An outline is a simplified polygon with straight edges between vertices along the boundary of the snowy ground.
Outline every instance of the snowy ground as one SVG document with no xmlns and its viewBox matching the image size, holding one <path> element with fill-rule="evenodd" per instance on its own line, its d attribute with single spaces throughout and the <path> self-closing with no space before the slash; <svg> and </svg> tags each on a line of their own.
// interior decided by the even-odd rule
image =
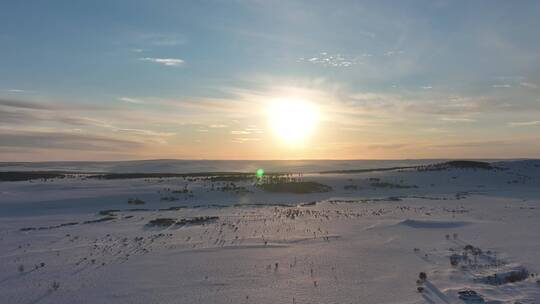
<svg viewBox="0 0 540 304">
<path fill-rule="evenodd" d="M 540 160 L 496 163 L 500 170 L 454 169 L 421 172 L 409 170 L 347 174 L 311 174 L 302 176 L 302 181 L 314 181 L 333 187 L 331 192 L 307 194 L 267 193 L 255 187 L 251 181 L 235 182 L 235 186 L 248 191 L 222 191 L 227 184 L 201 179 L 168 178 L 158 179 L 102 180 L 78 177 L 45 181 L 0 182 L 0 303 L 363 303 L 540 303 L 540 285 L 536 276 L 540 267 Z M 159 218 L 173 221 L 162 226 L 153 226 L 148 223 Z M 146 202 L 138 205 L 128 204 L 130 198 Z M 427 280 L 419 280 L 419 272 L 426 272 Z"/>
</svg>

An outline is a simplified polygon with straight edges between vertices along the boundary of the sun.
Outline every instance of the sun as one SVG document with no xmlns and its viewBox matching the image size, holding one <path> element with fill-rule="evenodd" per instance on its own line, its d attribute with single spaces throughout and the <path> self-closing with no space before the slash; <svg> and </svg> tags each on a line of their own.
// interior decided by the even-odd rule
<svg viewBox="0 0 540 304">
<path fill-rule="evenodd" d="M 289 144 L 300 144 L 311 135 L 318 119 L 318 113 L 316 107 L 307 101 L 296 99 L 279 99 L 272 101 L 268 109 L 268 115 L 270 126 L 275 135 Z"/>
</svg>

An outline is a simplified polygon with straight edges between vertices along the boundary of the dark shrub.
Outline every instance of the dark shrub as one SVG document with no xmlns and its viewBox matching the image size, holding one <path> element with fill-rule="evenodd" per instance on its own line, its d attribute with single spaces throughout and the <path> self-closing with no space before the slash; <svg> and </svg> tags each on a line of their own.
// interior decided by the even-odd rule
<svg viewBox="0 0 540 304">
<path fill-rule="evenodd" d="M 176 219 L 170 218 L 156 218 L 158 219 L 150 220 L 147 225 L 149 226 L 168 227 L 176 223 Z"/>
<path fill-rule="evenodd" d="M 278 183 L 266 183 L 258 185 L 258 187 L 266 191 L 271 192 L 291 193 L 300 194 L 312 193 L 329 192 L 333 189 L 329 186 L 315 182 L 280 182 Z"/>
<path fill-rule="evenodd" d="M 128 202 L 128 204 L 137 205 L 145 204 L 146 203 L 142 200 L 138 199 L 129 199 Z"/>
</svg>

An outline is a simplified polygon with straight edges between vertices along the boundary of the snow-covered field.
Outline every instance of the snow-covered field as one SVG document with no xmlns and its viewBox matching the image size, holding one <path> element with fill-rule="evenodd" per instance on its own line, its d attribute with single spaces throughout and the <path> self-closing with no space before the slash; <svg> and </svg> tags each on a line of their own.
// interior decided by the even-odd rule
<svg viewBox="0 0 540 304">
<path fill-rule="evenodd" d="M 301 182 L 315 182 L 332 187 L 332 191 L 302 194 L 268 192 L 257 186 L 255 180 L 217 181 L 206 178 L 190 178 L 94 179 L 81 175 L 60 179 L 0 182 L 0 303 L 485 303 L 540 303 L 540 232 L 540 160 L 496 162 L 496 170 L 454 168 L 424 171 L 415 169 L 341 174 L 294 174 L 286 177 Z M 426 274 L 426 279 L 418 278 L 421 272 Z"/>
</svg>

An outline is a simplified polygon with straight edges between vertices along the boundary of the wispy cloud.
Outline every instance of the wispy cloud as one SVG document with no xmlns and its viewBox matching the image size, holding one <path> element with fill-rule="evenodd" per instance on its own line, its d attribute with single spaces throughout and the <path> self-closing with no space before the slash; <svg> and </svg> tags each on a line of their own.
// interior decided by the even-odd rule
<svg viewBox="0 0 540 304">
<path fill-rule="evenodd" d="M 527 82 L 521 82 L 520 85 L 524 87 L 535 89 L 537 89 L 539 86 L 533 83 Z"/>
<path fill-rule="evenodd" d="M 512 126 L 533 126 L 540 125 L 540 121 L 536 120 L 536 121 L 516 122 L 510 122 L 509 125 Z"/>
<path fill-rule="evenodd" d="M 130 140 L 112 138 L 104 136 L 97 135 L 62 132 L 58 132 L 12 131 L 6 132 L 0 130 L 0 139 L 3 147 L 22 148 L 36 148 L 57 149 L 89 151 L 99 151 L 105 149 L 115 151 L 123 151 L 127 149 L 136 149 L 141 148 L 145 145 L 139 142 Z"/>
<path fill-rule="evenodd" d="M 450 131 L 446 129 L 436 128 L 438 127 L 434 127 L 430 128 L 422 129 L 421 131 L 429 133 L 449 133 Z"/>
<path fill-rule="evenodd" d="M 349 67 L 359 63 L 359 60 L 356 58 L 349 58 L 343 55 L 339 54 L 332 55 L 326 52 L 322 52 L 317 55 L 305 58 L 305 57 L 298 58 L 298 62 L 305 62 L 318 65 L 332 67 Z"/>
<path fill-rule="evenodd" d="M 166 66 L 172 66 L 170 67 L 180 66 L 184 64 L 186 62 L 182 59 L 176 58 L 161 58 L 147 57 L 140 58 L 140 60 L 144 61 L 148 61 L 153 63 L 160 64 Z"/>
<path fill-rule="evenodd" d="M 478 148 L 478 147 L 482 148 L 494 146 L 508 145 L 512 144 L 512 142 L 505 140 L 491 140 L 490 141 L 486 141 L 464 142 L 458 142 L 454 143 L 442 144 L 431 145 L 430 147 L 437 148 Z"/>
<path fill-rule="evenodd" d="M 232 142 L 237 143 L 244 143 L 249 142 L 258 141 L 262 140 L 260 138 L 246 137 L 237 137 L 239 138 L 234 138 L 233 137 Z"/>
<path fill-rule="evenodd" d="M 129 97 L 120 97 L 119 100 L 127 103 L 140 104 L 144 103 L 144 100 L 140 99 L 133 98 Z"/>
<path fill-rule="evenodd" d="M 153 37 L 150 37 L 149 41 L 151 45 L 161 47 L 166 46 L 164 47 L 170 46 L 174 46 L 181 45 L 186 43 L 186 39 L 182 37 L 177 36 L 165 35 L 157 35 Z"/>
<path fill-rule="evenodd" d="M 147 144 L 151 142 L 161 144 L 165 143 L 165 138 L 176 135 L 176 133 L 162 130 L 158 131 L 140 128 L 137 126 L 144 125 L 146 121 L 156 121 L 152 117 L 148 118 L 148 114 L 138 111 L 125 111 L 118 110 L 113 107 L 97 107 L 85 105 L 74 105 L 68 106 L 58 103 L 49 103 L 21 100 L 0 99 L 0 128 L 8 128 L 12 132 L 45 131 L 51 133 L 55 133 L 78 129 L 96 136 L 110 138 L 128 139 Z M 85 110 L 85 116 L 79 116 L 80 112 Z M 166 120 L 161 117 L 162 123 Z"/>
<path fill-rule="evenodd" d="M 186 37 L 178 34 L 164 33 L 137 33 L 134 37 L 138 44 L 142 44 L 146 46 L 159 47 L 171 47 L 185 44 L 187 41 Z"/>
<path fill-rule="evenodd" d="M 524 76 L 520 76 L 517 75 L 513 76 L 498 76 L 494 78 L 501 81 L 514 81 L 512 82 L 524 80 L 525 78 Z"/>
<path fill-rule="evenodd" d="M 368 146 L 368 149 L 381 150 L 391 150 L 400 149 L 407 146 L 406 144 L 373 144 Z"/>
<path fill-rule="evenodd" d="M 388 51 L 383 54 L 385 56 L 394 56 L 404 54 L 404 51 L 402 50 L 399 50 L 395 51 Z"/>
<path fill-rule="evenodd" d="M 475 122 L 476 120 L 471 118 L 455 117 L 444 117 L 440 118 L 441 121 L 452 122 Z"/>
<path fill-rule="evenodd" d="M 251 132 L 243 130 L 235 130 L 231 131 L 231 134 L 236 135 L 246 135 L 251 134 Z"/>
<path fill-rule="evenodd" d="M 170 132 L 158 132 L 150 130 L 142 129 L 122 128 L 116 128 L 115 131 L 120 132 L 130 133 L 147 136 L 156 137 L 168 137 L 176 135 L 176 133 Z"/>
<path fill-rule="evenodd" d="M 394 104 L 399 110 L 419 114 L 427 114 L 444 115 L 444 117 L 461 116 L 482 113 L 489 113 L 515 111 L 515 112 L 524 111 L 540 111 L 540 104 L 531 100 L 525 100 L 519 103 L 511 102 L 504 96 L 478 96 L 464 97 L 466 96 L 452 98 L 447 102 L 440 102 L 438 96 L 418 96 L 416 100 L 412 98 L 402 99 L 401 103 Z"/>
<path fill-rule="evenodd" d="M 249 126 L 244 130 L 253 134 L 261 134 L 263 133 L 263 129 L 261 129 L 256 126 Z"/>
<path fill-rule="evenodd" d="M 513 86 L 509 84 L 495 84 L 491 86 L 494 88 L 510 88 Z"/>
<path fill-rule="evenodd" d="M 3 89 L 5 90 L 1 90 L 9 93 L 27 93 L 31 92 L 31 91 L 20 89 Z"/>
<path fill-rule="evenodd" d="M 1 99 L 0 97 L 0 106 L 14 108 L 30 109 L 39 110 L 52 110 L 58 108 L 57 106 L 51 104 L 34 102 L 32 101 L 21 100 L 7 99 Z"/>
</svg>

